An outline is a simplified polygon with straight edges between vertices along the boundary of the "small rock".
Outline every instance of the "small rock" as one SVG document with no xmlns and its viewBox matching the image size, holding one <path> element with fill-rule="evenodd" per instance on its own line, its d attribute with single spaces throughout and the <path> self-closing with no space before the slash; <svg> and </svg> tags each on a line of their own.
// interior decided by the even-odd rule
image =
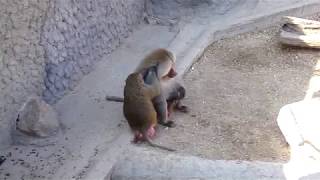
<svg viewBox="0 0 320 180">
<path fill-rule="evenodd" d="M 52 107 L 39 98 L 33 97 L 28 99 L 26 103 L 24 104 L 19 112 L 18 117 L 16 124 L 16 129 L 21 132 L 25 134 L 30 136 L 41 137 L 48 137 L 53 135 L 57 133 L 59 129 L 59 123 L 56 112 L 55 111 Z"/>
</svg>

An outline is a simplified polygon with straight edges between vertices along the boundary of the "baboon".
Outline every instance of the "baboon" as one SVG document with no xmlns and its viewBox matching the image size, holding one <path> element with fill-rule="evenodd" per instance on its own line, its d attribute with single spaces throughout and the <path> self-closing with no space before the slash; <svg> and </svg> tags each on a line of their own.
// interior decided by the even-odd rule
<svg viewBox="0 0 320 180">
<path fill-rule="evenodd" d="M 189 112 L 189 107 L 182 105 L 180 101 L 184 98 L 186 93 L 185 88 L 181 84 L 177 82 L 175 77 L 177 74 L 175 67 L 175 63 L 176 59 L 175 55 L 171 51 L 161 48 L 160 48 L 153 51 L 145 57 L 137 67 L 135 72 L 139 72 L 146 68 L 148 68 L 157 64 L 158 69 L 157 70 L 158 73 L 162 91 L 161 96 L 156 97 L 154 105 L 157 113 L 159 124 L 170 127 L 173 127 L 174 125 L 173 121 L 168 121 L 167 119 L 170 115 L 175 109 L 181 112 Z M 107 96 L 106 99 L 110 101 L 123 102 L 123 98 L 114 96 Z M 162 107 L 167 106 L 167 108 L 165 111 Z"/>
<path fill-rule="evenodd" d="M 170 148 L 158 145 L 153 143 L 151 139 L 155 136 L 155 128 L 158 122 L 157 119 L 157 112 L 154 105 L 155 104 L 158 96 L 161 96 L 161 86 L 160 82 L 158 78 L 157 66 L 152 66 L 139 72 L 135 72 L 129 75 L 126 81 L 124 92 L 124 100 L 123 109 L 124 115 L 127 120 L 130 127 L 134 134 L 134 138 L 133 142 L 137 142 L 141 141 L 146 140 L 151 146 L 156 147 L 170 151 L 176 151 Z M 165 109 L 168 107 L 164 107 Z"/>
</svg>

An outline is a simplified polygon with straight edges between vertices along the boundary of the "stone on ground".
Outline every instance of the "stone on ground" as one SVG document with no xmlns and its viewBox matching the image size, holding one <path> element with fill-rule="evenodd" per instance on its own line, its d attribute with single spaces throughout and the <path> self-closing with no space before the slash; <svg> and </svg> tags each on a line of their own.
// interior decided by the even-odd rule
<svg viewBox="0 0 320 180">
<path fill-rule="evenodd" d="M 28 144 L 34 140 L 46 138 L 56 135 L 59 131 L 59 126 L 60 126 L 57 113 L 51 106 L 39 98 L 37 97 L 31 97 L 24 103 L 18 114 L 16 121 L 16 129 L 14 133 L 15 135 L 15 141 L 22 144 Z"/>
</svg>

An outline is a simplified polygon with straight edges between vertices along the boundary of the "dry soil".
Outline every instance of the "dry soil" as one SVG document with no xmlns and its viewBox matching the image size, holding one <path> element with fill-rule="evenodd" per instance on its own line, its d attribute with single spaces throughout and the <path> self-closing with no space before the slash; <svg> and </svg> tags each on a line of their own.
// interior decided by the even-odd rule
<svg viewBox="0 0 320 180">
<path fill-rule="evenodd" d="M 180 152 L 211 159 L 278 161 L 282 162 L 289 159 L 289 151 L 287 145 L 277 125 L 276 120 L 279 110 L 283 105 L 297 101 L 302 100 L 308 87 L 308 83 L 316 63 L 320 58 L 320 52 L 315 50 L 287 47 L 280 45 L 277 39 L 279 27 L 273 27 L 262 31 L 244 34 L 231 38 L 221 40 L 209 46 L 200 59 L 193 66 L 184 78 L 187 94 L 184 103 L 189 105 L 191 109 L 190 114 L 175 113 L 172 118 L 178 123 L 177 128 L 165 129 L 161 128 L 157 142 L 161 144 L 175 148 Z"/>
</svg>

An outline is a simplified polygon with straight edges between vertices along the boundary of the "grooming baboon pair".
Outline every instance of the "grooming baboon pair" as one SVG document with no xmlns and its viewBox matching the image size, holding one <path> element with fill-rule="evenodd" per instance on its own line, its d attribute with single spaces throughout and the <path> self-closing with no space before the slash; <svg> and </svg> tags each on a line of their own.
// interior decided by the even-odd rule
<svg viewBox="0 0 320 180">
<path fill-rule="evenodd" d="M 137 142 L 145 140 L 152 146 L 157 147 L 171 151 L 174 151 L 172 149 L 152 143 L 151 138 L 155 136 L 155 127 L 158 123 L 164 126 L 171 127 L 175 126 L 174 122 L 167 119 L 175 109 L 184 112 L 188 112 L 188 107 L 181 104 L 180 100 L 185 97 L 185 89 L 181 84 L 177 82 L 176 77 L 177 73 L 175 69 L 175 63 L 176 59 L 174 54 L 168 50 L 164 49 L 156 49 L 149 54 L 143 59 L 134 72 L 127 77 L 124 89 L 124 98 L 109 96 L 108 95 L 107 100 L 114 101 L 123 102 L 123 109 L 124 115 L 128 122 L 134 134 L 134 142 Z"/>
</svg>

